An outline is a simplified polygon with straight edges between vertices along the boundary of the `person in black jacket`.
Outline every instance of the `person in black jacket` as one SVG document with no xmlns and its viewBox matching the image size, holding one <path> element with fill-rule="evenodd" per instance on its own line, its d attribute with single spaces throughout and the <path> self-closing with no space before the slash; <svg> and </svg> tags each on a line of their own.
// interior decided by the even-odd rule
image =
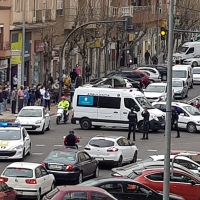
<svg viewBox="0 0 200 200">
<path fill-rule="evenodd" d="M 143 119 L 143 138 L 142 136 L 141 140 L 146 140 L 144 139 L 148 140 L 149 138 L 148 139 L 149 125 L 149 119 L 150 115 L 146 107 L 145 106 L 144 110 L 141 115 L 142 115 Z"/>
<path fill-rule="evenodd" d="M 134 108 L 131 108 L 131 110 L 128 115 L 129 125 L 129 130 L 127 139 L 130 140 L 130 136 L 132 131 L 133 131 L 133 141 L 135 141 L 135 133 L 137 121 L 137 113 L 134 112 Z"/>
<path fill-rule="evenodd" d="M 41 99 L 40 86 L 37 86 L 35 93 L 36 105 L 39 106 L 41 105 Z"/>
<path fill-rule="evenodd" d="M 180 138 L 180 134 L 178 126 L 178 121 L 179 117 L 178 113 L 175 108 L 176 107 L 172 107 L 172 113 L 171 124 L 171 128 L 172 130 L 174 126 L 174 128 L 177 132 L 177 134 L 176 138 Z"/>
<path fill-rule="evenodd" d="M 0 88 L 0 115 L 2 115 L 2 112 L 3 100 L 2 90 Z"/>
</svg>

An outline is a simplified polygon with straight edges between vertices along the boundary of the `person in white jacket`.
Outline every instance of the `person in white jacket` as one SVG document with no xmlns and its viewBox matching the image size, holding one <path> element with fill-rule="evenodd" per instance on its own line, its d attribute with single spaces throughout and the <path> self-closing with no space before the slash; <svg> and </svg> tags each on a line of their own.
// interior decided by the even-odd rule
<svg viewBox="0 0 200 200">
<path fill-rule="evenodd" d="M 43 99 L 45 103 L 44 107 L 47 109 L 47 107 L 50 112 L 50 105 L 51 95 L 49 89 L 46 88 L 44 93 L 43 94 Z"/>
</svg>

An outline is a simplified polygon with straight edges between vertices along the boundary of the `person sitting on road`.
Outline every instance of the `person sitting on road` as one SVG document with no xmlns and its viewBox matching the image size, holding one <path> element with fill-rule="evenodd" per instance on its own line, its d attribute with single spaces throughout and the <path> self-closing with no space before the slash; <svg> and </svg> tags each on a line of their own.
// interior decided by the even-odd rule
<svg viewBox="0 0 200 200">
<path fill-rule="evenodd" d="M 64 114 L 63 112 L 64 116 L 64 123 L 66 123 L 67 119 L 67 112 L 69 108 L 69 102 L 67 101 L 65 96 L 63 96 L 62 95 L 61 100 L 58 104 L 58 108 L 59 106 L 64 107 Z"/>
<path fill-rule="evenodd" d="M 64 141 L 64 145 L 67 146 L 76 146 L 76 143 L 80 142 L 79 138 L 74 135 L 74 131 L 70 131 L 68 135 L 65 137 Z"/>
</svg>

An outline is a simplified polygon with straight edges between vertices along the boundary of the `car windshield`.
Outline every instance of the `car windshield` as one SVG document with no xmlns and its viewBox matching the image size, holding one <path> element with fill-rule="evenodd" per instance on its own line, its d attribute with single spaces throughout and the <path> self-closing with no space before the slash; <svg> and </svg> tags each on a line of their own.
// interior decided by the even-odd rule
<svg viewBox="0 0 200 200">
<path fill-rule="evenodd" d="M 20 112 L 19 117 L 42 117 L 42 109 L 24 109 Z"/>
<path fill-rule="evenodd" d="M 89 143 L 90 146 L 103 148 L 107 147 L 111 147 L 114 146 L 114 142 L 109 140 L 103 139 L 92 139 Z"/>
<path fill-rule="evenodd" d="M 178 50 L 179 53 L 185 53 L 188 49 L 190 47 L 185 47 L 181 46 Z"/>
<path fill-rule="evenodd" d="M 33 176 L 33 170 L 31 169 L 16 167 L 17 168 L 9 167 L 3 172 L 3 174 L 4 176 L 9 177 L 19 177 L 24 178 L 22 177 L 27 178 L 32 178 Z"/>
<path fill-rule="evenodd" d="M 172 73 L 172 78 L 186 78 L 186 71 L 180 70 L 173 70 Z"/>
<path fill-rule="evenodd" d="M 9 130 L 3 129 L 5 130 L 0 130 L 0 140 L 5 140 L 3 141 L 10 140 L 20 140 L 21 138 L 21 134 L 20 130 Z"/>
<path fill-rule="evenodd" d="M 193 68 L 193 74 L 200 74 L 200 68 Z"/>
<path fill-rule="evenodd" d="M 152 92 L 161 93 L 166 92 L 166 87 L 164 86 L 158 86 L 151 85 L 147 86 L 147 87 L 145 91 L 146 92 Z"/>
<path fill-rule="evenodd" d="M 74 162 L 76 159 L 76 152 L 66 151 L 52 151 L 46 159 L 46 160 L 50 161 L 54 161 L 60 163 L 65 163 L 70 161 Z"/>
<path fill-rule="evenodd" d="M 142 108 L 153 109 L 152 105 L 150 104 L 146 98 L 142 97 L 137 97 L 135 98 L 139 104 Z"/>
<path fill-rule="evenodd" d="M 173 81 L 172 83 L 172 87 L 182 87 L 183 85 L 182 81 Z"/>
<path fill-rule="evenodd" d="M 197 116 L 200 115 L 200 111 L 196 108 L 192 106 L 185 106 L 183 107 L 189 114 Z"/>
</svg>

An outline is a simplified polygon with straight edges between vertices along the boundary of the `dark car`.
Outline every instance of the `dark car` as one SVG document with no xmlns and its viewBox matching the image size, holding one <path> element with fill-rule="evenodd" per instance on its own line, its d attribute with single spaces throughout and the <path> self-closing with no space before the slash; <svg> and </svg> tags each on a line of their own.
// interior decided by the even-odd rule
<svg viewBox="0 0 200 200">
<path fill-rule="evenodd" d="M 69 148 L 59 148 L 61 149 L 56 149 L 52 151 L 42 163 L 42 165 L 46 168 L 48 172 L 53 174 L 57 182 L 59 180 L 68 182 L 69 181 L 74 181 L 77 183 L 81 183 L 83 179 L 90 177 L 94 177 L 94 178 L 99 176 L 99 172 L 98 161 L 97 161 L 93 158 L 86 152 L 82 150 L 78 150 Z"/>
<path fill-rule="evenodd" d="M 104 190 L 100 188 L 95 187 L 77 186 L 58 186 L 53 190 L 43 197 L 43 200 L 118 200 L 115 198 L 110 194 Z"/>
<path fill-rule="evenodd" d="M 5 182 L 1 181 L 0 182 L 0 200 L 16 200 L 17 196 L 17 193 L 13 188 L 8 186 Z"/>
<path fill-rule="evenodd" d="M 145 67 L 149 67 L 154 68 L 158 70 L 161 76 L 161 80 L 164 81 L 168 80 L 167 79 L 167 67 L 166 66 L 156 65 L 152 65 L 148 66 Z"/>
<path fill-rule="evenodd" d="M 119 200 L 123 200 L 127 199 L 132 200 L 147 200 L 145 199 L 152 200 L 162 200 L 163 198 L 163 194 L 155 191 L 136 181 L 130 179 L 116 178 L 108 178 L 104 179 L 95 179 L 84 182 L 78 185 L 81 186 L 92 186 L 99 187 L 105 190 L 111 194 Z M 169 199 L 172 200 L 183 200 L 183 198 L 176 195 L 170 194 Z"/>
</svg>

